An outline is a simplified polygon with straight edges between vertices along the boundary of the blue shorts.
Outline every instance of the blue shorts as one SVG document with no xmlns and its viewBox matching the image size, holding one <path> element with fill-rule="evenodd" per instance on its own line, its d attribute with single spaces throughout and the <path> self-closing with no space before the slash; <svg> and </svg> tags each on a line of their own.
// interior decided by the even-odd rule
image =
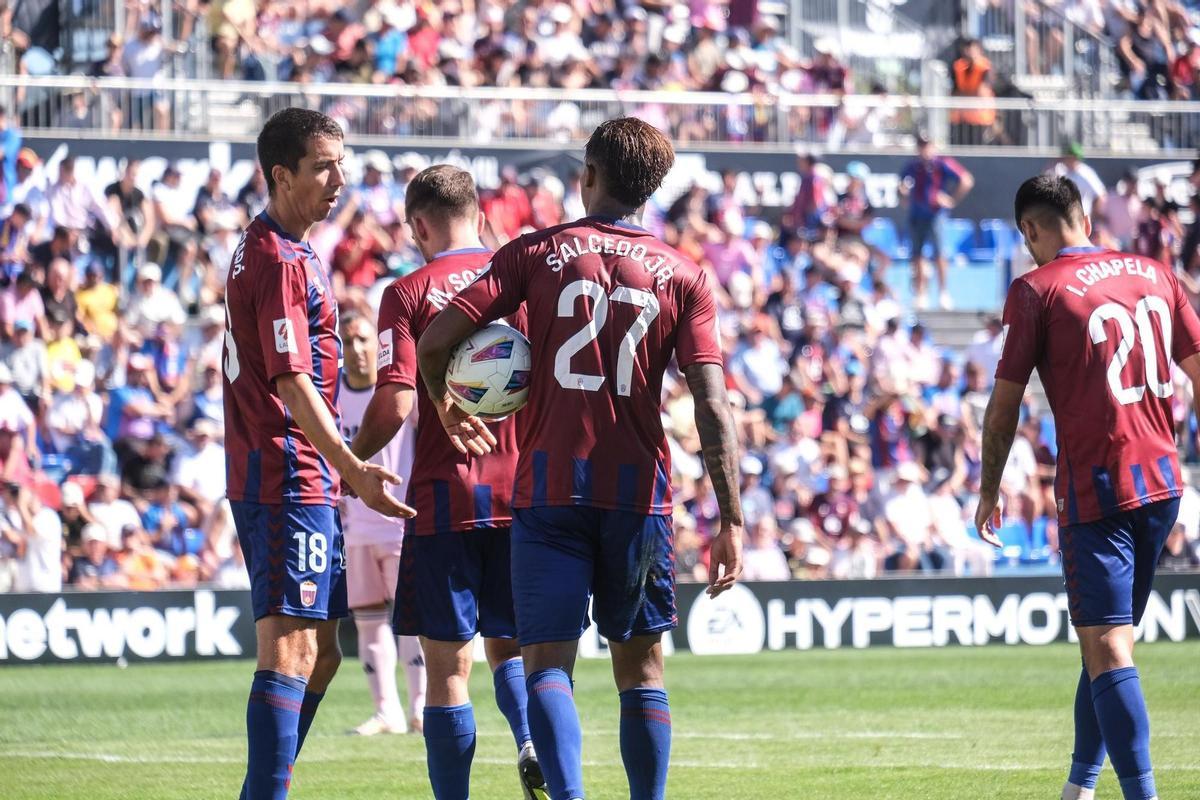
<svg viewBox="0 0 1200 800">
<path fill-rule="evenodd" d="M 1068 598 L 1068 607 L 1072 624 L 1077 627 L 1139 624 L 1145 610 L 1159 557 L 1178 515 L 1180 500 L 1176 498 L 1157 502 L 1091 522 L 1061 527 L 1059 535 L 1063 570 Z"/>
<path fill-rule="evenodd" d="M 577 640 L 589 624 L 588 601 L 594 594 L 593 613 L 601 636 L 622 643 L 634 636 L 648 635 L 674 629 L 677 625 L 675 598 L 673 534 L 670 516 L 580 507 L 539 507 L 514 511 L 512 554 L 512 582 L 521 645 Z"/>
<path fill-rule="evenodd" d="M 336 507 L 321 505 L 267 505 L 253 502 L 231 501 L 232 514 L 251 583 L 252 603 L 255 619 L 274 614 L 323 620 L 342 618 L 348 615 L 344 546 L 340 516 Z"/>
<path fill-rule="evenodd" d="M 930 244 L 931 258 L 940 259 L 945 251 L 944 242 L 944 214 L 938 213 L 931 217 L 911 217 L 909 223 L 911 238 L 911 253 L 914 260 L 921 257 L 926 244 Z"/>
<path fill-rule="evenodd" d="M 422 636 L 437 641 L 459 642 L 471 640 L 477 633 L 487 638 L 511 639 L 517 637 L 511 582 L 510 528 L 502 527 L 405 536 L 393 612 L 393 630 L 397 635 Z"/>
</svg>

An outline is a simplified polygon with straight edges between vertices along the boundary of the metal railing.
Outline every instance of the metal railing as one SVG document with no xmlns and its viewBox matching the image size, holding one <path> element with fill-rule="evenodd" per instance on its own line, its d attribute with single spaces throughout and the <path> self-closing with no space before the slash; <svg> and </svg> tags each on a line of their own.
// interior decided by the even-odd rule
<svg viewBox="0 0 1200 800">
<path fill-rule="evenodd" d="M 1092 97 L 1107 97 L 1112 95 L 1115 82 L 1115 43 L 1101 32 L 1080 24 L 1055 7 L 1039 0 L 1016 0 L 1012 3 L 998 4 L 988 3 L 982 9 L 979 2 L 967 2 L 967 33 L 979 39 L 999 73 L 1019 78 L 1027 76 L 1062 76 L 1074 93 Z"/>
<path fill-rule="evenodd" d="M 954 111 L 994 108 L 995 122 L 983 146 L 1004 146 L 1027 152 L 1055 151 L 1067 140 L 1080 141 L 1094 153 L 1159 153 L 1189 151 L 1200 143 L 1200 103 L 1068 99 L 1045 103 L 1032 99 L 850 95 L 738 94 L 591 90 L 423 88 L 353 84 L 304 84 L 230 81 L 95 79 L 72 77 L 21 78 L 0 75 L 0 102 L 16 110 L 25 129 L 110 136 L 132 131 L 141 136 L 218 138 L 231 141 L 252 141 L 269 115 L 289 105 L 318 109 L 336 118 L 352 138 L 364 141 L 430 141 L 482 145 L 507 142 L 558 144 L 581 141 L 603 120 L 620 115 L 638 116 L 669 132 L 677 143 L 772 148 L 808 147 L 823 151 L 862 152 L 909 145 L 916 130 L 943 131 Z M 12 102 L 19 88 L 24 102 Z"/>
<path fill-rule="evenodd" d="M 814 56 L 816 43 L 825 38 L 836 45 L 839 60 L 849 67 L 858 91 L 867 91 L 871 83 L 878 83 L 893 91 L 907 92 L 918 91 L 924 86 L 928 51 L 925 33 L 919 25 L 894 11 L 890 4 L 871 0 L 792 0 L 789 32 L 794 45 L 807 57 Z"/>
</svg>

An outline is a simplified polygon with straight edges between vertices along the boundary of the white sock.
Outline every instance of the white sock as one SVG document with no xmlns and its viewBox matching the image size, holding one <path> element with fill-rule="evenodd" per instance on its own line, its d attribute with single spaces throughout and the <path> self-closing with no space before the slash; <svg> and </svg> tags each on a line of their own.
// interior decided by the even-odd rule
<svg viewBox="0 0 1200 800">
<path fill-rule="evenodd" d="M 404 669 L 408 691 L 410 719 L 421 719 L 425 705 L 426 683 L 426 668 L 418 636 L 398 636 L 397 640 L 399 657 Z"/>
<path fill-rule="evenodd" d="M 386 609 L 356 611 L 354 615 L 358 636 L 360 656 L 363 664 L 376 712 L 390 720 L 398 720 L 401 710 L 395 673 L 397 660 L 389 614 Z"/>
<path fill-rule="evenodd" d="M 1067 781 L 1064 785 L 1061 796 L 1062 800 L 1094 800 L 1094 789 L 1081 787 Z"/>
</svg>

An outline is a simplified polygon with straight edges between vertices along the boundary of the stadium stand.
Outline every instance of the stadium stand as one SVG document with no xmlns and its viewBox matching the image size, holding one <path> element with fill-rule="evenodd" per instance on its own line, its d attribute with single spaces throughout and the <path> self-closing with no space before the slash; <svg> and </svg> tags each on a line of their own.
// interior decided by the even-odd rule
<svg viewBox="0 0 1200 800">
<path fill-rule="evenodd" d="M 246 136 L 267 113 L 312 91 L 354 137 L 442 135 L 467 146 L 490 119 L 487 137 L 574 141 L 613 110 L 637 109 L 684 141 L 753 142 L 818 141 L 830 147 L 912 146 L 921 107 L 954 111 L 944 95 L 980 86 L 968 64 L 931 76 L 911 43 L 874 59 L 824 33 L 874 24 L 867 16 L 846 21 L 818 2 L 740 18 L 738 3 L 660 3 L 314 4 L 306 18 L 290 3 L 219 0 L 211 3 L 99 3 L 64 25 L 56 49 L 23 17 L 0 13 L 0 63 L 24 78 L 0 84 L 0 156 L 5 160 L 0 228 L 0 591 L 123 586 L 138 588 L 247 585 L 223 493 L 221 368 L 223 280 L 241 228 L 266 205 L 261 174 L 237 185 L 215 168 L 197 190 L 185 188 L 175 165 L 151 172 L 130 154 L 111 186 L 77 180 L 69 156 L 48 168 L 21 130 L 186 133 L 195 119 L 180 97 L 205 97 L 203 137 Z M 905 288 L 912 243 L 905 225 L 880 214 L 815 158 L 813 221 L 766 214 L 752 185 L 684 186 L 651 201 L 645 224 L 717 278 L 728 378 L 743 439 L 748 578 L 854 578 L 908 570 L 974 575 L 1057 568 L 1052 485 L 1055 441 L 1040 388 L 1032 386 L 1003 486 L 1008 517 L 999 554 L 976 539 L 968 518 L 978 483 L 978 432 L 1002 337 L 999 321 L 970 311 L 916 312 Z M 1049 2 L 966 2 L 964 34 L 977 36 L 1001 83 L 1031 94 L 1075 91 L 1087 79 L 1096 96 L 1166 102 L 1193 98 L 1200 58 L 1194 11 L 1181 3 Z M 403 221 L 403 188 L 421 164 L 360 147 L 343 204 L 312 235 L 343 307 L 371 314 L 382 284 L 422 263 Z M 1091 188 L 1099 240 L 1171 262 L 1200 300 L 1200 223 L 1159 185 L 1132 177 Z M 680 579 L 702 579 L 717 505 L 703 478 L 687 391 L 680 380 L 668 378 L 663 419 L 674 457 Z M 583 213 L 573 175 L 506 163 L 484 197 L 491 245 Z M 970 270 L 1009 270 L 1020 239 L 1006 219 L 949 219 L 953 256 Z M 445 89 L 621 92 L 622 101 L 513 103 L 509 94 L 468 102 Z M 1165 61 L 1108 61 L 1101 51 L 1152 29 Z M 1162 148 L 1179 145 L 1189 127 L 1154 126 L 1130 113 L 1121 135 Z M 1194 462 L 1200 453 L 1190 401 L 1179 383 L 1176 418 L 1182 454 Z M 1200 497 L 1189 487 L 1180 521 L 1186 547 L 1200 553 Z M 37 78 L 71 73 L 136 81 L 69 90 Z M 432 87 L 434 93 L 376 102 L 353 87 Z M 1048 166 L 1089 182 L 1081 147 Z M 271 102 L 246 90 L 246 82 L 281 81 Z M 1006 100 L 1000 95 L 997 134 L 970 144 L 1003 144 Z M 757 117 L 754 109 L 790 103 L 790 114 Z M 204 81 L 160 88 L 145 82 L 169 78 Z M 870 175 L 862 164 L 845 170 L 850 179 Z M 896 17 L 893 30 L 919 28 Z M 797 98 L 835 96 L 808 106 Z M 1200 166 L 1187 183 L 1200 188 Z"/>
</svg>

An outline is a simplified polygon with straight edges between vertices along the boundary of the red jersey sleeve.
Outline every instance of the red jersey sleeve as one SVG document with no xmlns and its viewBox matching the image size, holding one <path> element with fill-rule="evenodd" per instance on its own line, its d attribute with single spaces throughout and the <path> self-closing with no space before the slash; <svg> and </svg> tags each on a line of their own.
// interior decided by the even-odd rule
<svg viewBox="0 0 1200 800">
<path fill-rule="evenodd" d="M 1174 279 L 1174 296 L 1172 348 L 1172 357 L 1176 364 L 1195 354 L 1200 352 L 1200 320 L 1187 297 L 1179 281 Z"/>
<path fill-rule="evenodd" d="M 303 265 L 281 261 L 274 270 L 268 268 L 261 271 L 263 276 L 259 283 L 255 322 L 265 363 L 268 382 L 286 373 L 313 373 L 311 345 L 309 340 L 308 289 L 307 276 Z"/>
<path fill-rule="evenodd" d="M 695 363 L 710 363 L 721 364 L 723 360 L 720 346 L 719 327 L 715 298 L 706 272 L 698 269 L 696 278 L 683 293 L 675 348 L 678 365 L 681 370 Z"/>
<path fill-rule="evenodd" d="M 404 281 L 398 281 L 386 290 L 381 299 L 378 319 L 379 343 L 377 367 L 377 387 L 394 384 L 415 388 L 417 371 L 416 343 L 417 338 L 414 334 L 415 312 L 409 287 Z"/>
<path fill-rule="evenodd" d="M 522 239 L 518 239 L 496 251 L 486 270 L 470 285 L 461 291 L 450 304 L 464 313 L 475 323 L 481 325 L 514 314 L 525 300 L 526 282 L 525 264 L 529 259 Z"/>
<path fill-rule="evenodd" d="M 1044 342 L 1043 300 L 1036 290 L 1025 280 L 1019 278 L 1011 286 L 1006 299 L 1002 319 L 1004 338 L 1001 357 L 994 377 L 1026 385 L 1033 370 L 1042 357 Z"/>
</svg>

